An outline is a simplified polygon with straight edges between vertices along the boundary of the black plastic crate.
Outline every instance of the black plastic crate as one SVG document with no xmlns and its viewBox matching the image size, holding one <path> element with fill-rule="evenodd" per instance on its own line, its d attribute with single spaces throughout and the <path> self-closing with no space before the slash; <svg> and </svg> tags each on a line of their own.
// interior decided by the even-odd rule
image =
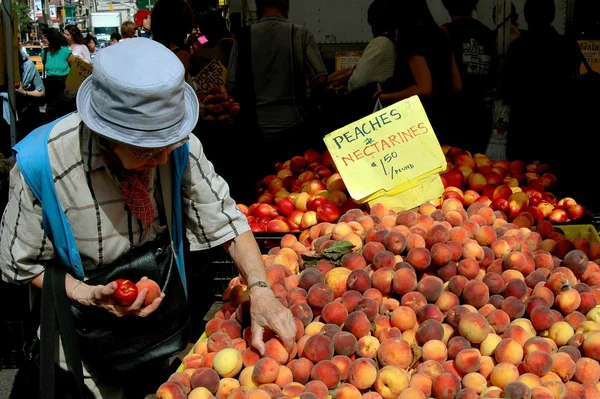
<svg viewBox="0 0 600 399">
<path fill-rule="evenodd" d="M 0 345 L 0 369 L 18 369 L 24 364 L 24 358 L 25 346 L 27 342 L 27 332 L 30 325 L 25 321 L 5 321 L 0 326 L 0 339 L 2 339 L 2 345 Z"/>
<path fill-rule="evenodd" d="M 213 252 L 210 260 L 206 267 L 213 284 L 213 293 L 216 301 L 221 301 L 223 292 L 228 286 L 230 281 L 239 274 L 230 256 L 225 250 L 219 248 Z M 267 254 L 269 250 L 280 245 L 281 240 L 284 235 L 289 234 L 299 235 L 299 233 L 253 233 L 258 244 L 262 254 Z"/>
</svg>

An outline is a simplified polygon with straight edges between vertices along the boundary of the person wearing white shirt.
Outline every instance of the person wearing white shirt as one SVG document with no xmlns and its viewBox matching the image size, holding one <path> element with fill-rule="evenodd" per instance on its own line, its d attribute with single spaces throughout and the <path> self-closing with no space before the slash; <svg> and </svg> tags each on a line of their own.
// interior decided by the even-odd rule
<svg viewBox="0 0 600 399">
<path fill-rule="evenodd" d="M 67 41 L 68 45 L 72 52 L 73 56 L 77 57 L 81 59 L 87 63 L 92 63 L 89 49 L 86 45 L 82 34 L 78 27 L 74 25 L 66 25 L 64 35 Z"/>
</svg>

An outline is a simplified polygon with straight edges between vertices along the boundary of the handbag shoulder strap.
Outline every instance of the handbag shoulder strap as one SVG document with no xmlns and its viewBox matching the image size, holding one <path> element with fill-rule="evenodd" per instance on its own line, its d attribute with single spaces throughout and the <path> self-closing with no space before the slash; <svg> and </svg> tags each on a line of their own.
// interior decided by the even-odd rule
<svg viewBox="0 0 600 399">
<path fill-rule="evenodd" d="M 44 231 L 53 244 L 57 256 L 63 264 L 67 266 L 78 279 L 82 280 L 84 275 L 82 262 L 68 221 L 58 199 L 50 166 L 47 143 L 53 129 L 62 119 L 71 117 L 72 113 L 51 123 L 36 129 L 14 147 L 17 154 L 17 163 L 26 182 L 42 206 L 42 215 Z"/>
<path fill-rule="evenodd" d="M 172 185 L 170 188 L 163 184 L 163 201 L 165 205 L 165 211 L 167 219 L 167 224 L 170 230 L 177 267 L 187 297 L 187 286 L 185 270 L 183 244 L 183 226 L 182 203 L 181 189 L 186 168 L 189 161 L 189 142 L 175 150 L 172 154 Z M 170 207 L 167 200 L 169 191 L 172 193 Z M 169 182 L 168 178 L 165 182 Z"/>
<path fill-rule="evenodd" d="M 43 49 L 43 57 L 42 61 L 43 65 L 43 75 L 42 75 L 45 79 L 46 75 L 46 70 L 47 52 L 48 52 L 47 48 L 45 49 Z"/>
</svg>

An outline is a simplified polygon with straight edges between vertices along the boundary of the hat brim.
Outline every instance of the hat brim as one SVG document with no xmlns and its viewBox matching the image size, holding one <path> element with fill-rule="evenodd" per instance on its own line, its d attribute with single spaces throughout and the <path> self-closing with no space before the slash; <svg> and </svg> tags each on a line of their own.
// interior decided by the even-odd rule
<svg viewBox="0 0 600 399">
<path fill-rule="evenodd" d="M 93 108 L 91 104 L 92 76 L 89 76 L 81 85 L 78 91 L 76 101 L 78 111 L 83 121 L 89 129 L 102 136 L 110 140 L 137 147 L 144 148 L 159 148 L 174 144 L 179 142 L 191 134 L 197 123 L 199 116 L 199 104 L 195 91 L 189 84 L 185 83 L 184 100 L 184 114 L 182 119 L 176 124 L 163 129 L 155 130 L 140 130 L 112 123 L 100 117 Z"/>
</svg>

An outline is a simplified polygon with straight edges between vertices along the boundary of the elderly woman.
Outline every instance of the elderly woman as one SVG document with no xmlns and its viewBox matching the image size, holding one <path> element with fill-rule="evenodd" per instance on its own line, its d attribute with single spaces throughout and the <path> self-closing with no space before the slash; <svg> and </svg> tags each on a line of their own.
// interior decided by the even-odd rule
<svg viewBox="0 0 600 399">
<path fill-rule="evenodd" d="M 112 267 L 134 250 L 172 233 L 169 228 L 167 186 L 175 186 L 162 171 L 174 164 L 172 153 L 183 145 L 190 146 L 181 178 L 182 220 L 191 250 L 196 251 L 222 245 L 228 251 L 248 286 L 253 347 L 264 354 L 263 331 L 267 327 L 276 333 L 290 352 L 294 344 L 295 324 L 292 315 L 275 297 L 268 284 L 260 252 L 243 214 L 238 210 L 225 181 L 218 175 L 204 155 L 200 141 L 190 131 L 197 123 L 199 106 L 194 91 L 184 80 L 184 68 L 174 53 L 156 41 L 134 38 L 104 49 L 97 57 L 93 74 L 82 84 L 77 96 L 78 111 L 57 122 L 52 129 L 46 143 L 57 198 L 68 220 L 83 267 L 83 281 L 70 271 L 64 281 L 64 293 L 79 309 L 96 308 L 97 318 L 108 312 L 119 317 L 112 322 L 130 323 L 132 318 L 147 317 L 158 311 L 169 297 L 162 295 L 144 305 L 148 290 L 142 289 L 131 306 L 118 305 L 112 296 L 118 285 L 113 281 L 103 285 L 89 283 L 89 277 L 100 270 Z M 62 258 L 42 226 L 42 209 L 27 180 L 18 159 L 11 173 L 11 195 L 0 229 L 0 266 L 4 280 L 16 284 L 30 284 L 45 291 L 46 274 L 55 272 L 48 265 Z M 96 398 L 122 398 L 122 386 L 99 372 L 89 370 L 84 358 L 83 373 L 86 386 Z M 62 369 L 67 369 L 64 356 L 61 350 L 55 359 Z M 138 330 L 128 332 L 142 339 L 152 331 Z M 149 53 L 155 62 L 147 63 Z M 152 382 L 152 377 L 146 376 L 144 382 Z"/>
</svg>

